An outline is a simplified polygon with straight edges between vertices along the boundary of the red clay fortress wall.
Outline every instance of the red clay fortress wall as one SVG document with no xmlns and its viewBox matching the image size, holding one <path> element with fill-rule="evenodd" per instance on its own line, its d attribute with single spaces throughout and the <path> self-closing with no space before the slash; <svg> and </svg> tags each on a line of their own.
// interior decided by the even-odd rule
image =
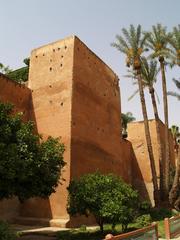
<svg viewBox="0 0 180 240">
<path fill-rule="evenodd" d="M 63 176 L 66 180 L 48 200 L 33 199 L 26 202 L 21 209 L 21 216 L 29 219 L 35 222 L 41 220 L 47 221 L 51 218 L 50 224 L 64 226 L 69 221 L 69 217 L 66 211 L 67 196 L 67 192 L 66 188 L 73 177 L 77 177 L 88 172 L 93 172 L 97 170 L 105 173 L 112 172 L 122 176 L 125 180 L 130 182 L 131 170 L 131 145 L 125 141 L 121 139 L 120 106 L 120 96 L 117 76 L 113 73 L 111 69 L 91 51 L 76 37 L 71 37 L 39 48 L 32 51 L 30 64 L 29 87 L 32 91 L 33 108 L 37 130 L 45 137 L 49 135 L 56 137 L 61 137 L 66 146 L 65 159 L 67 163 Z"/>
<path fill-rule="evenodd" d="M 112 172 L 123 177 L 126 181 L 131 182 L 131 146 L 128 142 L 121 139 L 120 106 L 120 96 L 117 76 L 113 73 L 111 69 L 90 50 L 76 37 L 71 37 L 64 40 L 53 43 L 34 50 L 32 52 L 30 64 L 29 85 L 32 91 L 33 108 L 37 130 L 45 137 L 49 135 L 56 137 L 61 137 L 66 146 L 65 159 L 67 163 L 63 176 L 66 180 L 48 200 L 33 199 L 26 202 L 21 209 L 21 216 L 34 222 L 41 220 L 47 223 L 50 219 L 50 225 L 58 225 L 63 226 L 69 224 L 69 217 L 66 211 L 67 195 L 67 187 L 71 179 L 86 173 L 98 170 L 105 173 Z"/>
<path fill-rule="evenodd" d="M 74 39 L 74 54 L 73 77 L 72 108 L 71 152 L 71 177 L 76 177 L 88 172 L 92 172 L 98 169 L 106 173 L 112 172 L 123 177 L 126 181 L 130 181 L 130 176 L 127 171 L 124 171 L 123 165 L 130 167 L 130 160 L 125 157 L 121 143 L 121 119 L 120 114 L 121 110 L 120 101 L 119 81 L 117 75 L 84 44 L 76 36 Z"/>
<path fill-rule="evenodd" d="M 23 112 L 24 116 L 24 119 L 27 120 L 30 118 L 30 110 L 32 106 L 31 105 L 31 90 L 26 87 L 25 85 L 19 84 L 13 81 L 4 75 L 0 73 L 0 101 L 3 102 L 9 102 L 13 104 L 14 106 L 14 110 L 18 112 Z"/>
<path fill-rule="evenodd" d="M 74 36 L 43 46 L 32 51 L 30 62 L 30 66 L 28 88 L 10 80 L 2 74 L 0 74 L 0 101 L 14 103 L 16 110 L 24 112 L 26 120 L 30 119 L 35 121 L 37 131 L 45 138 L 50 135 L 54 137 L 61 137 L 66 147 L 64 158 L 67 164 L 62 175 L 65 180 L 62 185 L 57 186 L 56 193 L 51 195 L 49 199 L 42 199 L 36 198 L 30 199 L 23 204 L 19 204 L 16 199 L 0 202 L 0 218 L 6 218 L 12 221 L 16 218 L 15 222 L 26 224 L 31 224 L 57 226 L 75 226 L 78 224 L 86 223 L 87 219 L 79 219 L 70 218 L 66 211 L 67 197 L 67 187 L 71 179 L 81 176 L 83 174 L 98 170 L 103 173 L 113 173 L 122 177 L 126 182 L 131 183 L 139 189 L 140 193 L 148 198 L 153 202 L 152 195 L 152 180 L 145 139 L 143 122 L 129 124 L 128 129 L 128 133 L 130 142 L 122 139 L 120 94 L 118 79 L 117 75 L 98 57 L 82 42 L 77 37 Z M 153 147 L 155 155 L 157 172 L 159 172 L 158 167 L 158 154 L 157 139 L 155 125 L 155 121 L 150 121 L 150 127 L 152 138 Z M 163 124 L 161 134 L 163 140 L 164 128 Z M 173 148 L 171 154 L 173 160 Z M 90 218 L 89 223 L 93 223 Z"/>
</svg>

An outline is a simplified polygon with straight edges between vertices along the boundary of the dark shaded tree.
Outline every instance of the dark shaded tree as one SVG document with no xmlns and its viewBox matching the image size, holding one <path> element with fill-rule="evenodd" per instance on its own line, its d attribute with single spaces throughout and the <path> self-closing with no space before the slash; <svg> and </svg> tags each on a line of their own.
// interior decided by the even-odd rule
<svg viewBox="0 0 180 240">
<path fill-rule="evenodd" d="M 47 197 L 54 192 L 59 182 L 61 182 L 61 173 L 65 163 L 63 159 L 63 154 L 65 149 L 63 144 L 57 139 L 50 137 L 45 141 L 42 140 L 39 135 L 35 134 L 34 126 L 32 122 L 23 123 L 21 113 L 13 114 L 13 106 L 9 104 L 0 103 L 0 199 L 6 198 L 10 198 L 14 196 L 18 197 L 21 202 L 28 198 L 33 197 Z"/>
</svg>

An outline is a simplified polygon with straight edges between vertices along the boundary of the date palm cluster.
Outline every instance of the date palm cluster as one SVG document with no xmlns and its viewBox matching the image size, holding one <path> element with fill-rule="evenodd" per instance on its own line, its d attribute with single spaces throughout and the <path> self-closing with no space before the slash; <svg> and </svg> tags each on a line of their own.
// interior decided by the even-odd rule
<svg viewBox="0 0 180 240">
<path fill-rule="evenodd" d="M 136 26 L 130 25 L 129 29 L 123 28 L 121 35 L 116 35 L 116 41 L 111 45 L 124 54 L 126 58 L 126 65 L 129 69 L 127 77 L 133 78 L 138 86 L 138 88 L 134 94 L 139 93 L 144 121 L 146 140 L 150 164 L 152 176 L 152 180 L 154 189 L 154 199 L 155 205 L 158 205 L 169 196 L 169 201 L 172 205 L 180 199 L 180 191 L 179 187 L 180 183 L 179 179 L 180 177 L 179 169 L 180 159 L 177 163 L 176 172 L 179 176 L 175 178 L 176 184 L 170 184 L 170 156 L 169 133 L 168 106 L 167 94 L 177 97 L 180 101 L 180 94 L 177 92 L 167 92 L 165 67 L 168 66 L 172 67 L 176 66 L 180 67 L 180 25 L 173 28 L 171 32 L 168 32 L 166 27 L 159 24 L 152 26 L 151 31 L 143 31 L 141 25 Z M 149 126 L 147 111 L 144 93 L 144 87 L 148 88 L 151 98 L 156 122 L 156 126 L 159 155 L 159 177 L 157 174 L 151 140 Z M 163 99 L 164 114 L 165 134 L 164 143 L 160 135 L 160 123 L 156 101 L 154 84 L 157 80 L 157 75 L 161 72 Z M 174 82 L 178 90 L 180 89 L 180 81 L 173 79 Z M 180 207 L 176 203 L 176 208 Z M 160 176 L 160 182 L 157 181 Z M 176 185 L 176 189 L 172 188 Z M 180 146 L 179 151 L 180 153 Z"/>
</svg>

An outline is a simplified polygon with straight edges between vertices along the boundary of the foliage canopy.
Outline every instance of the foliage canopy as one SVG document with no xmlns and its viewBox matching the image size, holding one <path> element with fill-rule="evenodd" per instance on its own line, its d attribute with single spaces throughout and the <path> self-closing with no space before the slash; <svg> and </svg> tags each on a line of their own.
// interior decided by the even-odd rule
<svg viewBox="0 0 180 240">
<path fill-rule="evenodd" d="M 37 196 L 42 197 L 47 197 L 53 192 L 54 192 L 60 178 L 61 171 L 65 164 L 63 159 L 63 155 L 65 148 L 63 144 L 57 139 L 50 137 L 44 142 L 39 135 L 34 134 L 34 126 L 32 122 L 23 123 L 21 113 L 13 114 L 13 106 L 9 104 L 0 103 L 0 199 L 16 196 L 22 201 L 28 198 Z"/>
<path fill-rule="evenodd" d="M 78 180 L 72 180 L 68 188 L 69 194 L 67 210 L 70 215 L 75 215 L 77 214 L 89 216 L 91 213 L 95 218 L 102 231 L 103 231 L 103 223 L 107 222 L 111 223 L 115 226 L 116 223 L 121 223 L 123 227 L 123 230 L 126 230 L 128 224 L 132 221 L 136 214 L 138 203 L 138 193 L 134 190 L 120 178 L 112 174 L 104 175 L 97 172 L 96 173 L 88 174 L 83 176 Z"/>
</svg>

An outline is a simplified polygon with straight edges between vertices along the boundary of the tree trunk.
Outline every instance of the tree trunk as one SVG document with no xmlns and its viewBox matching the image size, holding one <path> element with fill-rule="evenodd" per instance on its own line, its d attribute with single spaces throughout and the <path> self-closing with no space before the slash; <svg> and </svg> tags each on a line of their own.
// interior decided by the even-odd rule
<svg viewBox="0 0 180 240">
<path fill-rule="evenodd" d="M 102 233 L 103 233 L 104 230 L 103 225 L 103 219 L 101 217 L 97 216 L 95 216 L 96 221 L 100 227 L 101 234 Z"/>
<path fill-rule="evenodd" d="M 180 148 L 179 146 L 178 153 L 177 162 L 175 174 L 172 187 L 169 194 L 169 200 L 170 204 L 174 205 L 173 204 L 175 203 L 179 196 L 178 197 L 179 192 L 180 178 Z"/>
<path fill-rule="evenodd" d="M 154 190 L 154 199 L 155 205 L 156 207 L 159 203 L 159 193 L 158 189 L 157 176 L 155 166 L 155 164 L 153 152 L 151 140 L 149 126 L 147 112 L 146 107 L 144 94 L 142 82 L 140 70 L 137 70 L 137 75 L 139 90 L 141 103 L 143 116 L 144 120 L 145 134 L 147 146 L 150 162 L 152 177 L 153 186 Z"/>
<path fill-rule="evenodd" d="M 149 90 L 151 97 L 153 108 L 156 124 L 157 139 L 158 145 L 159 160 L 159 164 L 160 180 L 160 194 L 162 200 L 163 197 L 163 167 L 162 169 L 163 164 L 162 163 L 163 159 L 163 155 L 161 139 L 160 130 L 160 122 L 158 112 L 155 96 L 154 91 L 155 93 L 153 86 L 148 88 L 150 89 Z"/>
<path fill-rule="evenodd" d="M 163 176 L 164 174 L 163 183 L 164 197 L 165 199 L 168 195 L 169 191 L 169 175 L 170 163 L 169 138 L 169 131 L 168 114 L 168 110 L 167 93 L 166 80 L 164 64 L 164 59 L 165 58 L 161 57 L 159 59 L 161 71 L 162 77 L 162 82 L 163 96 L 164 112 L 165 130 L 165 140 L 164 138 L 165 144 L 165 160 L 163 163 L 163 167 L 164 171 Z"/>
</svg>

